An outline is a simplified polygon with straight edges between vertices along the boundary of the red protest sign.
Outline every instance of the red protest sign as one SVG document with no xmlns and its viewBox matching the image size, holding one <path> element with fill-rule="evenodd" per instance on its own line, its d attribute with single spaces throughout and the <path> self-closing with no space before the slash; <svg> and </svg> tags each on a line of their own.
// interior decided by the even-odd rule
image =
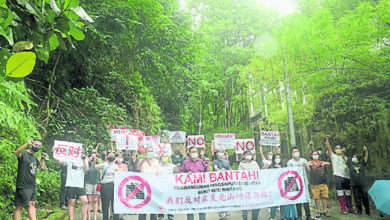
<svg viewBox="0 0 390 220">
<path fill-rule="evenodd" d="M 57 141 L 57 139 L 54 143 L 53 156 L 56 160 L 67 161 L 76 161 L 80 160 L 81 156 L 82 148 L 82 144 L 78 143 L 62 141 Z"/>
<path fill-rule="evenodd" d="M 189 136 L 187 137 L 188 143 L 188 147 L 204 148 L 205 146 L 204 135 L 199 135 L 195 136 Z"/>
<path fill-rule="evenodd" d="M 236 139 L 235 153 L 236 152 L 238 154 L 243 154 L 244 151 L 251 151 L 253 154 L 255 151 L 255 144 L 254 139 Z"/>
</svg>

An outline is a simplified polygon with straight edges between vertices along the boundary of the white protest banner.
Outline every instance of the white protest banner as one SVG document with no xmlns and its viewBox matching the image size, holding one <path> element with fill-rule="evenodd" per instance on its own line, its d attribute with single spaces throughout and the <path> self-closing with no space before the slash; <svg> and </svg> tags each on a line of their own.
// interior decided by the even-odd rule
<svg viewBox="0 0 390 220">
<path fill-rule="evenodd" d="M 170 130 L 169 135 L 169 143 L 184 143 L 186 142 L 186 138 L 185 133 L 184 131 L 175 131 L 171 132 Z"/>
<path fill-rule="evenodd" d="M 279 132 L 275 131 L 261 131 L 261 139 L 262 145 L 267 146 L 279 146 L 280 144 L 280 137 Z"/>
<path fill-rule="evenodd" d="M 160 144 L 160 136 L 144 136 L 144 146 L 152 146 L 156 144 Z"/>
<path fill-rule="evenodd" d="M 173 155 L 172 154 L 171 144 L 165 144 L 159 143 L 161 144 L 157 144 L 153 145 L 153 147 L 154 151 L 157 156 L 161 156 L 162 153 L 168 153 L 169 156 Z"/>
<path fill-rule="evenodd" d="M 115 172 L 114 189 L 114 213 L 121 214 L 137 214 L 141 213 L 170 214 L 200 213 L 245 210 L 309 202 L 308 182 L 306 176 L 306 172 L 303 167 L 289 167 L 289 168 L 254 170 L 234 170 L 215 172 L 200 173 L 162 174 L 158 175 L 154 174 L 130 172 Z"/>
<path fill-rule="evenodd" d="M 54 144 L 53 155 L 54 159 L 64 161 L 71 161 L 75 162 L 81 160 L 82 144 L 80 143 L 69 142 L 63 141 L 59 141 L 55 140 Z"/>
<path fill-rule="evenodd" d="M 236 139 L 236 140 L 235 152 L 238 154 L 243 154 L 244 151 L 249 151 L 253 153 L 255 153 L 255 143 L 254 139 Z"/>
<path fill-rule="evenodd" d="M 204 135 L 199 135 L 195 136 L 189 136 L 187 137 L 188 143 L 188 147 L 204 148 L 205 146 Z"/>
<path fill-rule="evenodd" d="M 112 129 L 111 132 L 112 140 L 115 141 L 116 145 L 116 149 L 121 150 L 137 150 L 138 146 L 138 137 L 130 134 L 130 130 L 126 129 Z"/>
<path fill-rule="evenodd" d="M 222 149 L 234 149 L 235 147 L 235 134 L 231 133 L 232 134 L 214 134 L 214 144 L 215 150 Z"/>
</svg>

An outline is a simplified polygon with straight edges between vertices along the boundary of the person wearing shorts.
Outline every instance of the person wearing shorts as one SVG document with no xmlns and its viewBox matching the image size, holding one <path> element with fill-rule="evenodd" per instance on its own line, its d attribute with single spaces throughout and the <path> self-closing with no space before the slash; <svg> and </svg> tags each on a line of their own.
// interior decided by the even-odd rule
<svg viewBox="0 0 390 220">
<path fill-rule="evenodd" d="M 98 198 L 99 200 L 100 193 L 97 189 L 98 184 L 100 180 L 100 170 L 93 167 L 92 165 L 92 161 L 98 162 L 98 158 L 96 157 L 96 153 L 94 153 L 88 157 L 89 164 L 89 168 L 85 175 L 85 189 L 88 199 L 88 203 L 89 203 L 87 211 L 88 219 L 89 220 L 91 219 L 91 209 L 93 208 L 94 215 L 93 219 L 96 220 L 97 218 Z"/>
<path fill-rule="evenodd" d="M 312 155 L 313 160 L 308 163 L 308 167 L 309 167 L 308 171 L 310 172 L 310 179 L 313 197 L 315 201 L 317 210 L 316 218 L 320 218 L 322 216 L 330 217 L 330 216 L 327 211 L 328 188 L 327 183 L 327 176 L 326 167 L 327 167 L 331 166 L 329 162 L 321 161 L 319 159 L 319 155 L 318 151 L 314 151 L 313 150 Z M 323 212 L 321 212 L 320 202 L 320 198 L 322 200 L 323 210 Z"/>
<path fill-rule="evenodd" d="M 86 158 L 83 152 L 80 160 L 76 162 L 66 161 L 57 161 L 58 163 L 63 164 L 67 166 L 67 175 L 65 187 L 66 187 L 66 192 L 68 200 L 68 206 L 69 220 L 74 220 L 74 209 L 75 199 L 79 198 L 82 204 L 81 208 L 82 220 L 86 220 L 87 218 L 88 201 L 86 193 L 84 189 L 84 178 L 85 172 L 87 172 L 89 168 Z"/>
<path fill-rule="evenodd" d="M 28 215 L 30 220 L 36 220 L 35 203 L 37 195 L 36 176 L 37 168 L 43 167 L 45 162 L 43 158 L 46 156 L 42 153 L 40 162 L 34 154 L 40 150 L 41 144 L 41 140 L 35 139 L 31 140 L 16 150 L 15 153 L 18 159 L 18 167 L 16 185 L 15 199 L 15 203 L 16 209 L 14 213 L 14 220 L 17 220 L 21 219 L 23 207 L 28 207 Z M 26 152 L 25 149 L 29 146 L 31 146 Z"/>
<path fill-rule="evenodd" d="M 352 204 L 350 177 L 346 164 L 347 158 L 344 154 L 345 148 L 341 149 L 340 145 L 335 145 L 335 152 L 333 152 L 329 142 L 329 137 L 327 134 L 326 139 L 326 144 L 328 148 L 328 152 L 331 159 L 333 169 L 336 188 L 336 192 L 339 203 L 343 214 L 345 215 L 349 213 L 354 213 L 354 210 Z M 346 211 L 348 207 L 348 212 Z"/>
</svg>

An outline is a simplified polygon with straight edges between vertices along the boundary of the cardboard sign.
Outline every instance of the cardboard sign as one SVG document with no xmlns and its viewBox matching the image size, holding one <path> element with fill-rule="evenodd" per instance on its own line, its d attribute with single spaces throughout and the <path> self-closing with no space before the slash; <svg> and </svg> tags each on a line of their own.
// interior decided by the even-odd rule
<svg viewBox="0 0 390 220">
<path fill-rule="evenodd" d="M 172 131 L 174 132 L 169 132 L 169 139 L 170 137 L 169 143 L 184 143 L 186 142 L 186 138 L 185 133 L 184 131 Z"/>
<path fill-rule="evenodd" d="M 189 136 L 187 137 L 188 143 L 188 147 L 204 148 L 205 146 L 205 144 L 204 135 L 198 135 L 196 136 Z"/>
<path fill-rule="evenodd" d="M 230 170 L 214 172 L 194 173 L 161 174 L 157 175 L 148 173 L 130 172 L 116 172 L 114 178 L 114 210 L 116 214 L 138 214 L 142 213 L 151 214 L 181 214 L 234 211 L 265 208 L 292 204 L 305 203 L 310 201 L 310 195 L 308 189 L 308 183 L 304 167 L 287 167 L 289 168 L 253 170 Z"/>
<path fill-rule="evenodd" d="M 144 136 L 144 146 L 152 146 L 156 144 L 160 144 L 160 136 Z"/>
<path fill-rule="evenodd" d="M 57 160 L 66 161 L 76 162 L 81 160 L 82 144 L 80 143 L 69 142 L 63 141 L 59 141 L 55 140 L 54 145 L 53 153 L 53 157 Z"/>
<path fill-rule="evenodd" d="M 215 150 L 222 149 L 234 149 L 235 147 L 235 134 L 231 134 L 233 133 L 229 134 L 214 134 L 214 146 Z"/>
<path fill-rule="evenodd" d="M 261 131 L 261 141 L 263 146 L 280 146 L 280 137 L 279 132 L 275 131 Z"/>
<path fill-rule="evenodd" d="M 157 156 L 161 156 L 164 153 L 168 153 L 169 156 L 173 155 L 172 154 L 171 144 L 165 144 L 159 143 L 161 144 L 157 144 L 153 145 L 153 147 L 154 151 Z"/>
<path fill-rule="evenodd" d="M 139 141 L 138 138 L 139 137 L 135 135 L 131 135 L 131 134 L 130 130 L 126 129 L 112 129 L 111 131 L 112 139 L 116 144 L 116 149 L 121 150 L 137 150 Z"/>
<path fill-rule="evenodd" d="M 249 151 L 253 153 L 255 153 L 255 143 L 254 139 L 236 139 L 236 143 L 235 152 L 238 154 L 243 154 L 244 151 Z"/>
</svg>

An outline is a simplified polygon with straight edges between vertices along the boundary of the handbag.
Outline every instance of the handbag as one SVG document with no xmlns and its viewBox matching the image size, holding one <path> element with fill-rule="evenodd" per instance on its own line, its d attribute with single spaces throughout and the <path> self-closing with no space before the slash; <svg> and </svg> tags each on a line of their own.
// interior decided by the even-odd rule
<svg viewBox="0 0 390 220">
<path fill-rule="evenodd" d="M 107 167 L 104 171 L 102 177 L 102 179 L 103 181 L 106 171 L 112 166 L 111 165 L 107 166 Z M 100 192 L 101 187 L 101 183 L 99 183 L 96 188 L 97 189 L 95 190 Z"/>
</svg>

